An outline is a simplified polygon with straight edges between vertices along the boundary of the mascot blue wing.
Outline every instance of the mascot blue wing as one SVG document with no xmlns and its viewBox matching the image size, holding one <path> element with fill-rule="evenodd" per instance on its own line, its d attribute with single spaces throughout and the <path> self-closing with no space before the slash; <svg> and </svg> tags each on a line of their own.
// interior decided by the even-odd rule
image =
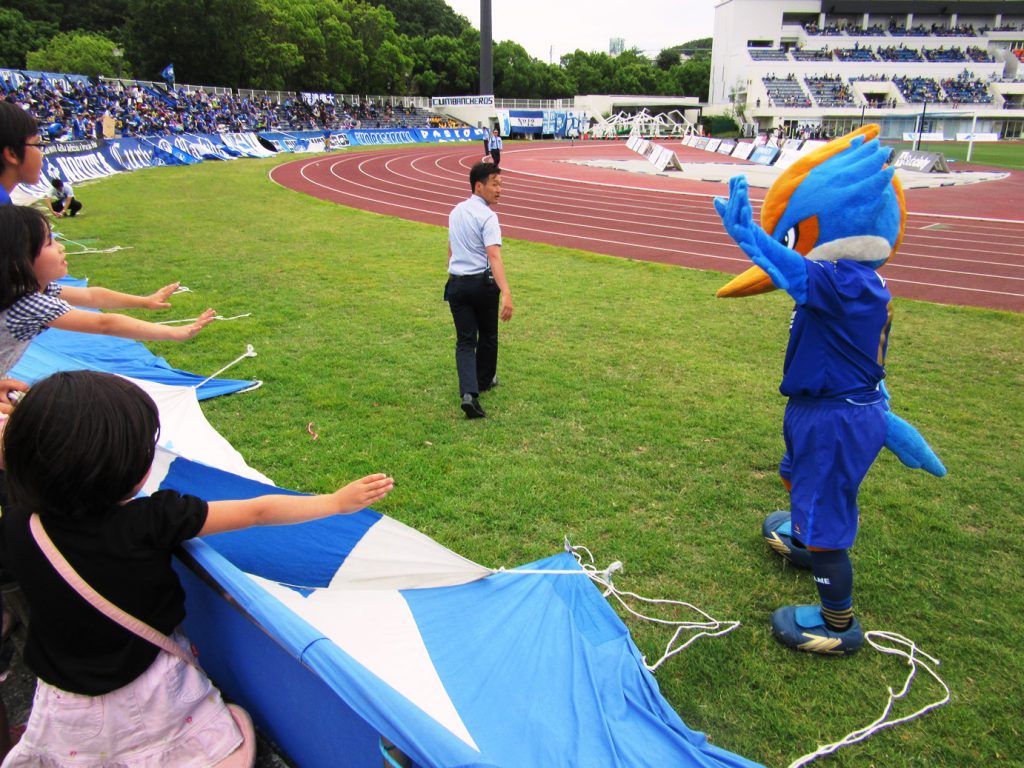
<svg viewBox="0 0 1024 768">
<path fill-rule="evenodd" d="M 761 247 L 761 254 L 759 258 L 750 258 L 769 275 L 775 285 L 790 294 L 796 303 L 803 304 L 807 301 L 807 260 L 800 254 L 775 240 L 758 227 L 755 232 L 755 236 Z"/>
<path fill-rule="evenodd" d="M 887 429 L 885 446 L 896 455 L 903 464 L 913 469 L 922 469 L 938 477 L 943 477 L 948 473 L 941 461 L 915 427 L 890 411 L 886 411 Z"/>
<path fill-rule="evenodd" d="M 753 221 L 747 182 L 744 176 L 735 176 L 729 182 L 730 194 L 728 199 L 715 197 L 714 205 L 727 231 L 753 263 L 765 271 L 775 286 L 788 292 L 797 303 L 802 304 L 806 301 L 807 283 L 807 264 L 803 256 L 774 239 Z"/>
</svg>

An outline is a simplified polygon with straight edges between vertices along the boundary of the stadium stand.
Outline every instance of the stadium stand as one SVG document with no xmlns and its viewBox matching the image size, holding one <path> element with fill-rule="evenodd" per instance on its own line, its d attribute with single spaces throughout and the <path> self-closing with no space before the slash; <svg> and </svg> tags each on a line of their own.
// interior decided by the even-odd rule
<svg viewBox="0 0 1024 768">
<path fill-rule="evenodd" d="M 776 49 L 751 48 L 747 50 L 754 61 L 789 61 L 785 50 Z"/>
<path fill-rule="evenodd" d="M 920 62 L 924 60 L 919 51 L 915 49 L 906 47 L 901 43 L 899 46 L 879 47 L 877 53 L 882 61 L 905 62 Z"/>
<path fill-rule="evenodd" d="M 804 80 L 815 103 L 819 106 L 854 106 L 854 100 L 849 87 L 838 75 L 828 76 L 805 77 Z"/>
<path fill-rule="evenodd" d="M 967 57 L 963 50 L 956 46 L 947 48 L 941 46 L 937 49 L 932 49 L 924 48 L 921 52 L 926 60 L 932 62 L 960 62 L 967 61 Z"/>
<path fill-rule="evenodd" d="M 835 52 L 837 58 L 841 61 L 863 62 L 878 61 L 878 58 L 869 47 L 861 47 L 855 44 L 854 48 L 837 48 Z"/>
<path fill-rule="evenodd" d="M 794 49 L 789 52 L 795 61 L 833 61 L 833 53 L 827 48 L 816 50 Z"/>
<path fill-rule="evenodd" d="M 976 46 L 971 46 L 966 49 L 965 52 L 969 60 L 973 62 L 986 63 L 994 61 L 994 58 L 985 50 Z"/>
<path fill-rule="evenodd" d="M 879 24 L 873 25 L 854 33 L 863 36 L 885 36 L 886 32 L 883 26 Z"/>
<path fill-rule="evenodd" d="M 933 78 L 919 77 L 897 77 L 892 78 L 892 82 L 895 84 L 906 101 L 914 103 L 931 102 L 936 102 L 944 100 L 941 95 L 939 84 Z"/>
<path fill-rule="evenodd" d="M 821 125 L 828 134 L 844 133 L 869 120 L 880 123 L 885 139 L 898 139 L 915 128 L 924 104 L 943 104 L 943 110 L 926 110 L 930 132 L 952 141 L 969 132 L 1010 139 L 1024 139 L 1024 5 L 1018 3 L 963 2 L 954 4 L 873 0 L 839 3 L 798 0 L 732 0 L 715 4 L 715 30 L 708 101 L 713 108 L 733 109 L 746 136 L 781 131 L 789 135 L 799 126 Z M 785 50 L 788 63 L 780 61 Z"/>
<path fill-rule="evenodd" d="M 777 106 L 798 107 L 811 107 L 812 103 L 795 77 L 791 75 L 787 78 L 766 77 L 762 79 L 772 103 Z"/>
<path fill-rule="evenodd" d="M 298 93 L 279 101 L 266 96 L 245 96 L 185 87 L 171 88 L 160 85 L 106 81 L 93 83 L 82 76 L 67 79 L 27 78 L 17 86 L 7 88 L 4 98 L 29 110 L 44 126 L 51 139 L 76 139 L 98 137 L 104 122 L 112 121 L 115 135 L 134 136 L 273 130 L 347 129 L 358 128 L 462 127 L 461 122 L 418 108 L 372 101 L 348 102 L 323 93 L 307 99 Z"/>
<path fill-rule="evenodd" d="M 956 78 L 944 79 L 941 84 L 948 100 L 952 102 L 963 103 L 988 104 L 993 101 L 985 83 L 973 77 L 966 71 Z"/>
</svg>

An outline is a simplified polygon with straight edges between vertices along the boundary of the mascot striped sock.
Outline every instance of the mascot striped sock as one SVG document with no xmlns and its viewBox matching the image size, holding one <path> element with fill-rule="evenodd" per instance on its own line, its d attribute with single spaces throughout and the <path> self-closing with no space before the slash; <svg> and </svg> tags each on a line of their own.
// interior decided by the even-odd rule
<svg viewBox="0 0 1024 768">
<path fill-rule="evenodd" d="M 812 571 L 818 590 L 822 606 L 822 614 L 828 627 L 835 631 L 845 631 L 853 621 L 852 599 L 853 579 L 853 572 L 848 550 L 843 550 L 811 551 Z"/>
</svg>

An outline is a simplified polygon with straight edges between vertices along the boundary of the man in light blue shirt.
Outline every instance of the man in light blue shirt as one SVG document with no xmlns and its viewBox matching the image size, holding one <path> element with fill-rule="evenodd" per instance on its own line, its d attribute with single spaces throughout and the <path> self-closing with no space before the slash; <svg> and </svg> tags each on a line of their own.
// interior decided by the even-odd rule
<svg viewBox="0 0 1024 768">
<path fill-rule="evenodd" d="M 469 179 L 473 194 L 454 208 L 449 217 L 448 278 L 444 295 L 449 304 L 456 330 L 456 362 L 459 379 L 461 406 L 468 419 L 480 418 L 487 415 L 478 401 L 479 394 L 497 385 L 498 318 L 507 322 L 513 315 L 513 304 L 501 257 L 501 232 L 497 217 L 493 210 L 501 195 L 501 175 L 496 164 L 482 162 L 472 166 Z"/>
<path fill-rule="evenodd" d="M 497 128 L 494 128 L 491 136 L 486 139 L 486 145 L 487 151 L 490 156 L 495 167 L 500 166 L 500 159 L 501 151 L 503 147 L 503 143 Z"/>
</svg>

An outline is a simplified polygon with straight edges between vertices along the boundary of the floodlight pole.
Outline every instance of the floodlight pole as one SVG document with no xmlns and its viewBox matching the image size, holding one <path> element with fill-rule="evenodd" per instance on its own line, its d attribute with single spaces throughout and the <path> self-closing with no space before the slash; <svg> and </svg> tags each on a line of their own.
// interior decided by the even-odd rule
<svg viewBox="0 0 1024 768">
<path fill-rule="evenodd" d="M 479 91 L 480 95 L 492 95 L 494 91 L 493 84 L 492 20 L 491 0 L 481 0 L 480 5 L 481 12 L 480 31 L 480 68 Z"/>
</svg>

